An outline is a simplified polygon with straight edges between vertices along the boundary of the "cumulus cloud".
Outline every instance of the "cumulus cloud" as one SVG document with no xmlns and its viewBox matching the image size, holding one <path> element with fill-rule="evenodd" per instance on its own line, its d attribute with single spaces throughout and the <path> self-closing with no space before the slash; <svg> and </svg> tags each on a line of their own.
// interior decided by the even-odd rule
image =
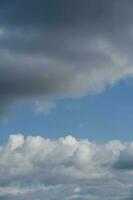
<svg viewBox="0 0 133 200">
<path fill-rule="evenodd" d="M 132 35 L 133 29 L 132 21 L 133 17 L 132 10 L 133 5 L 132 1 L 116 0 L 108 1 L 110 0 L 86 0 L 82 1 L 78 0 L 59 0 L 55 1 L 41 0 L 38 1 L 32 0 L 16 1 L 1 1 L 0 6 L 0 87 L 0 96 L 1 106 L 15 99 L 40 96 L 50 96 L 59 98 L 80 96 L 100 92 L 108 85 L 114 85 L 117 81 L 132 78 L 133 74 L 132 47 L 133 39 Z"/>
<path fill-rule="evenodd" d="M 132 186 L 132 181 L 133 175 L 132 170 L 120 170 L 117 166 L 117 170 L 114 166 L 117 162 L 120 162 L 120 158 L 123 151 L 128 151 L 129 147 L 133 143 L 123 143 L 119 141 L 111 141 L 104 143 L 97 143 L 86 140 L 79 140 L 71 136 L 64 137 L 57 140 L 52 140 L 47 138 L 43 138 L 39 136 L 29 136 L 25 138 L 23 135 L 19 134 L 16 135 L 11 135 L 7 143 L 0 146 L 0 199 L 29 199 L 49 199 L 77 200 L 80 199 L 87 200 L 85 199 L 103 200 L 108 198 L 109 200 L 116 199 L 125 199 L 130 197 Z"/>
</svg>

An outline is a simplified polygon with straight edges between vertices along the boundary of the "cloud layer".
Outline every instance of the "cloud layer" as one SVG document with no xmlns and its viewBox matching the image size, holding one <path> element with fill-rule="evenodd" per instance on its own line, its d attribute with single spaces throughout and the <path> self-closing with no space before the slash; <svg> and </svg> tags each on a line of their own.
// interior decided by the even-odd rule
<svg viewBox="0 0 133 200">
<path fill-rule="evenodd" d="M 133 18 L 132 9 L 133 5 L 132 1 L 116 0 L 108 1 L 110 0 L 86 0 L 82 1 L 78 0 L 59 0 L 55 1 L 41 0 L 37 1 L 33 0 L 24 1 L 3 1 L 0 5 L 0 92 L 0 99 L 2 105 L 9 101 L 16 99 L 39 96 L 66 97 L 71 97 L 80 96 L 100 92 L 108 85 L 114 85 L 117 81 L 132 78 L 133 74 L 132 46 L 133 40 L 133 27 L 132 22 Z"/>
<path fill-rule="evenodd" d="M 119 141 L 110 141 L 106 143 L 97 143 L 86 140 L 78 140 L 72 136 L 68 136 L 64 138 L 60 138 L 57 140 L 46 139 L 39 136 L 31 136 L 24 138 L 24 136 L 20 134 L 16 135 L 11 135 L 8 141 L 5 145 L 0 146 L 0 199 L 23 199 L 27 200 L 34 199 L 64 199 L 62 200 L 81 199 L 85 200 L 87 199 L 102 200 L 107 199 L 111 200 L 116 199 L 126 199 L 131 196 L 133 172 L 133 143 L 123 143 Z M 128 164 L 130 159 L 130 165 Z"/>
</svg>

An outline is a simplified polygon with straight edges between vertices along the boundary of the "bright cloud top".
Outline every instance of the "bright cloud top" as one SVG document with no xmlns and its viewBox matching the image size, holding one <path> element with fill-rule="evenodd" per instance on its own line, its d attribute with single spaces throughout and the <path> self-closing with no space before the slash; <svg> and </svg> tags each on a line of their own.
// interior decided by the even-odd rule
<svg viewBox="0 0 133 200">
<path fill-rule="evenodd" d="M 116 199 L 127 198 L 130 194 L 130 189 L 132 188 L 133 168 L 133 143 L 123 143 L 119 141 L 112 141 L 105 143 L 97 143 L 86 140 L 78 140 L 74 137 L 70 136 L 56 140 L 46 139 L 39 136 L 35 137 L 31 136 L 24 138 L 24 136 L 20 134 L 16 135 L 11 135 L 7 144 L 0 147 L 0 191 L 0 199 L 36 199 L 38 198 L 42 200 L 46 195 L 46 199 L 86 199 L 88 198 L 101 200 L 102 199 Z M 62 189 L 67 194 L 63 196 Z M 106 192 L 103 191 L 103 187 L 106 187 Z M 114 197 L 111 197 L 113 193 Z"/>
</svg>

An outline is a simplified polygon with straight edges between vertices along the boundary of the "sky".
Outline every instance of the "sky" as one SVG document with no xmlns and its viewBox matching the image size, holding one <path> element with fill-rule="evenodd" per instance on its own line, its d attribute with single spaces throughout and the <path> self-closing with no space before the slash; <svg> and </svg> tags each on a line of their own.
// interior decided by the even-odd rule
<svg viewBox="0 0 133 200">
<path fill-rule="evenodd" d="M 133 0 L 13 0 L 1 0 L 0 3 L 0 200 L 72 200 L 133 200 L 133 122 L 133 58 L 132 54 L 133 50 Z"/>
</svg>

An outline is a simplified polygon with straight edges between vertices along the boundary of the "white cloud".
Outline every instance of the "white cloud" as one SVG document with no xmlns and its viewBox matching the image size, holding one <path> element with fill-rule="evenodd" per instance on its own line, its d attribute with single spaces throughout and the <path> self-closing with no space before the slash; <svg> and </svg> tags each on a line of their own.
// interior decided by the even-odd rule
<svg viewBox="0 0 133 200">
<path fill-rule="evenodd" d="M 23 145 L 24 141 L 24 136 L 20 134 L 16 134 L 18 135 L 12 135 L 10 136 L 8 144 L 10 149 L 12 150 L 16 149 L 21 146 Z"/>
<path fill-rule="evenodd" d="M 39 136 L 29 136 L 25 138 L 20 134 L 15 135 L 11 135 L 6 145 L 0 145 L 0 199 L 38 199 L 42 200 L 45 196 L 48 199 L 54 199 L 54 192 L 55 194 L 55 199 L 61 199 L 65 200 L 76 199 L 88 199 L 88 198 L 100 200 L 107 199 L 107 195 L 109 200 L 115 199 L 119 199 L 127 197 L 130 195 L 130 190 L 132 186 L 132 182 L 133 174 L 131 168 L 124 170 L 119 169 L 118 163 L 126 164 L 127 160 L 132 162 L 131 155 L 125 159 L 121 161 L 121 157 L 126 154 L 122 152 L 132 152 L 132 143 L 123 143 L 119 141 L 111 141 L 104 143 L 97 143 L 86 140 L 78 140 L 72 136 L 68 136 L 64 138 L 60 138 L 57 140 L 46 139 Z M 62 190 L 66 191 L 66 196 L 63 196 Z M 103 188 L 105 186 L 108 194 L 105 193 Z M 115 193 L 112 198 L 111 193 Z"/>
</svg>

